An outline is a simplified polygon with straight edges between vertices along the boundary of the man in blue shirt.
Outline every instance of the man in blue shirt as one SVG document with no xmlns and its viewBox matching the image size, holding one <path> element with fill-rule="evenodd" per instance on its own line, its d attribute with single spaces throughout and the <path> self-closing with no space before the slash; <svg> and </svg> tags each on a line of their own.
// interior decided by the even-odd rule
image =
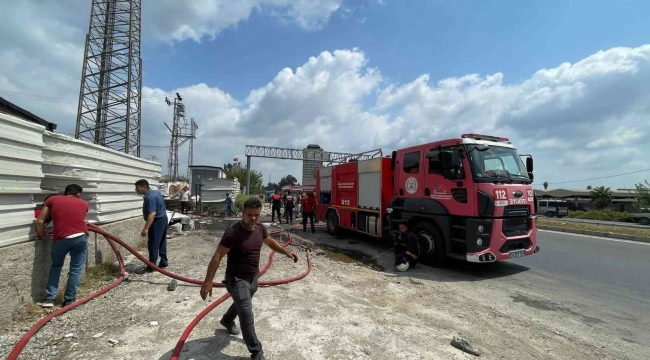
<svg viewBox="0 0 650 360">
<path fill-rule="evenodd" d="M 237 214 L 233 209 L 233 200 L 230 194 L 226 194 L 226 205 L 225 216 L 227 216 L 231 213 L 235 215 L 233 216 L 237 216 Z"/>
<path fill-rule="evenodd" d="M 144 178 L 135 182 L 136 191 L 139 195 L 143 195 L 143 217 L 146 222 L 141 234 L 144 237 L 148 237 L 148 245 L 149 259 L 152 263 L 156 264 L 159 255 L 161 259 L 158 266 L 165 269 L 168 265 L 166 249 L 166 235 L 168 225 L 165 202 L 160 192 L 150 189 L 149 184 Z M 137 273 L 154 272 L 153 268 L 146 266 Z"/>
</svg>

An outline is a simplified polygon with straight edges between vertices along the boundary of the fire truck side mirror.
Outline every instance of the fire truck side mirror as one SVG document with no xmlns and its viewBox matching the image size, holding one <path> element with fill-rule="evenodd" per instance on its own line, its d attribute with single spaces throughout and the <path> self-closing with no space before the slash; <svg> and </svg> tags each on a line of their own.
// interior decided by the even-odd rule
<svg viewBox="0 0 650 360">
<path fill-rule="evenodd" d="M 455 149 L 449 151 L 445 151 L 441 152 L 442 166 L 443 170 L 453 170 L 459 168 L 461 165 L 461 159 L 459 150 Z"/>
<path fill-rule="evenodd" d="M 526 167 L 527 171 L 529 174 L 533 172 L 533 158 L 531 157 L 527 157 L 526 160 Z"/>
<path fill-rule="evenodd" d="M 395 169 L 396 162 L 397 158 L 397 152 L 395 151 L 392 152 L 391 165 L 391 170 L 394 171 Z"/>
</svg>

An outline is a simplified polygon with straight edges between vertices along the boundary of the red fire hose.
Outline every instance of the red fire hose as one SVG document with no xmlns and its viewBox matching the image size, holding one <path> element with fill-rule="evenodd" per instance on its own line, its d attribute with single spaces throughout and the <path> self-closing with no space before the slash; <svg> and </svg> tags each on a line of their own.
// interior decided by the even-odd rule
<svg viewBox="0 0 650 360">
<path fill-rule="evenodd" d="M 6 359 L 9 360 L 16 360 L 31 338 L 45 325 L 54 318 L 63 314 L 97 297 L 106 293 L 119 285 L 124 279 L 126 273 L 124 263 L 116 243 L 122 246 L 150 267 L 167 276 L 185 282 L 199 285 L 203 285 L 203 281 L 184 277 L 170 272 L 155 265 L 133 248 L 120 239 L 113 235 L 108 233 L 99 227 L 93 224 L 88 224 L 88 230 L 104 236 L 115 253 L 120 267 L 120 275 L 111 285 L 65 307 L 60 308 L 43 318 L 32 327 L 15 345 L 11 352 Z M 184 345 L 191 332 L 201 319 L 230 296 L 227 292 L 208 306 L 192 321 L 183 333 L 176 346 L 172 355 L 172 360 L 177 360 Z M 289 283 L 299 280 L 305 277 L 310 273 L 312 266 L 311 253 L 305 246 L 299 246 L 306 249 L 308 268 L 303 274 L 287 279 L 268 281 L 259 281 L 258 286 L 271 286 Z M 266 266 L 259 272 L 262 276 L 272 265 L 275 252 L 273 250 L 269 256 L 269 260 Z M 301 225 L 297 225 L 287 230 L 288 240 L 281 245 L 284 247 L 291 245 L 292 241 L 291 231 Z M 281 234 L 284 230 L 274 225 L 278 230 L 269 233 L 273 235 Z M 213 287 L 225 287 L 224 283 L 218 282 L 214 282 Z"/>
</svg>

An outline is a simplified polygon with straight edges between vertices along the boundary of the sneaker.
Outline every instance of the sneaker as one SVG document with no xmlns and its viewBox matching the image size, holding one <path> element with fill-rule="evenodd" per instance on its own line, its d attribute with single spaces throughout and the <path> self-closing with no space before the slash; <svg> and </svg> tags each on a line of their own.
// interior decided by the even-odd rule
<svg viewBox="0 0 650 360">
<path fill-rule="evenodd" d="M 75 302 L 77 300 L 73 300 L 71 301 L 64 301 L 61 306 L 61 307 L 65 307 Z"/>
<path fill-rule="evenodd" d="M 135 271 L 136 274 L 143 274 L 150 273 L 154 272 L 154 269 L 147 266 L 144 267 Z"/>
<path fill-rule="evenodd" d="M 480 356 L 480 352 L 475 348 L 471 345 L 467 339 L 454 336 L 451 342 L 451 345 L 456 348 L 467 353 L 477 356 Z"/>
<path fill-rule="evenodd" d="M 234 322 L 230 324 L 226 324 L 222 319 L 220 322 L 220 324 L 226 328 L 227 332 L 232 335 L 239 335 L 240 333 L 240 331 L 237 326 Z"/>
<path fill-rule="evenodd" d="M 263 352 L 258 352 L 260 353 L 252 354 L 251 355 L 251 359 L 258 360 L 266 360 L 265 356 L 264 356 Z"/>
<path fill-rule="evenodd" d="M 54 306 L 53 301 L 52 301 L 44 300 L 46 301 L 38 302 L 37 305 L 42 307 L 43 308 L 52 308 Z"/>
</svg>

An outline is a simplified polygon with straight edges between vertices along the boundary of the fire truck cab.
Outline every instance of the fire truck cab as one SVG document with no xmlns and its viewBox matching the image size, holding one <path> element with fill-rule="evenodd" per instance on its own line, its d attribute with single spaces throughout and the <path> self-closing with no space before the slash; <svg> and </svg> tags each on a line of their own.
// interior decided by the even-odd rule
<svg viewBox="0 0 650 360">
<path fill-rule="evenodd" d="M 451 257 L 473 262 L 489 262 L 517 258 L 534 254 L 540 250 L 536 240 L 535 195 L 532 187 L 533 171 L 533 158 L 527 155 L 525 166 L 512 143 L 506 138 L 476 134 L 465 134 L 460 137 L 393 151 L 391 168 L 394 172 L 392 194 L 388 207 L 390 235 L 397 235 L 400 222 L 407 222 L 419 241 L 421 254 L 420 261 L 442 266 Z"/>
</svg>

